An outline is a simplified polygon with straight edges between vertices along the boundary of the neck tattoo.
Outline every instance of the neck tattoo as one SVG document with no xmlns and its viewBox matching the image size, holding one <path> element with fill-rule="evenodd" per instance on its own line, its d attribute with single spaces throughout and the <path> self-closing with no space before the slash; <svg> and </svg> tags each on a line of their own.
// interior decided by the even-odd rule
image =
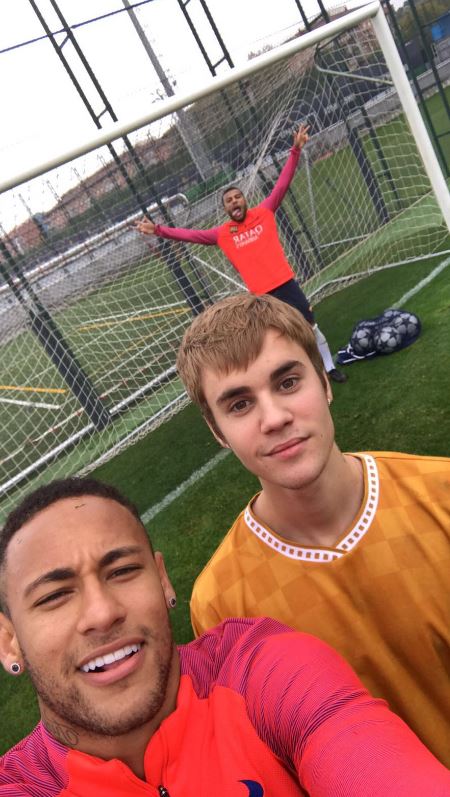
<svg viewBox="0 0 450 797">
<path fill-rule="evenodd" d="M 71 747 L 76 747 L 79 743 L 79 736 L 73 729 L 60 723 L 48 719 L 43 716 L 42 721 L 47 731 L 56 739 L 65 745 Z"/>
</svg>

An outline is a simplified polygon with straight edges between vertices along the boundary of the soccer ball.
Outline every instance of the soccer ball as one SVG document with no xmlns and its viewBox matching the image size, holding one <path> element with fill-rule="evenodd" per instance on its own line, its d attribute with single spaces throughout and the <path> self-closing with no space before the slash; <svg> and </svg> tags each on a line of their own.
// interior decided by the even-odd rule
<svg viewBox="0 0 450 797">
<path fill-rule="evenodd" d="M 396 327 L 392 325 L 385 325 L 374 332 L 373 338 L 376 351 L 381 354 L 389 354 L 398 349 L 402 342 L 402 335 Z"/>
<path fill-rule="evenodd" d="M 406 311 L 392 309 L 384 312 L 382 318 L 384 323 L 386 322 L 396 328 L 402 337 L 402 343 L 406 340 L 409 341 L 416 338 L 420 331 L 420 322 L 417 316 Z"/>
<path fill-rule="evenodd" d="M 383 322 L 389 323 L 390 324 L 393 320 L 394 318 L 398 317 L 399 313 L 400 312 L 396 309 L 388 309 L 383 312 L 382 317 Z"/>
<path fill-rule="evenodd" d="M 375 349 L 371 325 L 367 324 L 361 324 L 356 327 L 353 332 L 350 341 L 352 348 L 356 355 L 361 356 L 365 356 L 374 351 Z"/>
<path fill-rule="evenodd" d="M 417 316 L 413 314 L 403 310 L 400 314 L 399 324 L 395 326 L 400 329 L 404 330 L 404 334 L 408 339 L 417 337 L 419 333 L 420 329 L 420 322 Z"/>
<path fill-rule="evenodd" d="M 391 319 L 389 323 L 398 331 L 401 337 L 402 341 L 406 337 L 407 333 L 407 324 L 406 313 L 401 312 L 395 317 Z"/>
</svg>

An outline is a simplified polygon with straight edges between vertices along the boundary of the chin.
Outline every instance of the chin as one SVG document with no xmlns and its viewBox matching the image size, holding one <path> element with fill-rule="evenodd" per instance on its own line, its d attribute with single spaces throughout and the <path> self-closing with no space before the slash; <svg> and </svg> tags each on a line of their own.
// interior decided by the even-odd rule
<svg viewBox="0 0 450 797">
<path fill-rule="evenodd" d="M 302 469 L 302 471 L 284 475 L 280 474 L 278 478 L 274 479 L 272 473 L 268 478 L 261 477 L 263 481 L 270 483 L 274 486 L 284 489 L 295 490 L 299 490 L 307 487 L 314 483 L 320 475 L 322 471 L 322 469 L 318 467 L 306 470 Z"/>
</svg>

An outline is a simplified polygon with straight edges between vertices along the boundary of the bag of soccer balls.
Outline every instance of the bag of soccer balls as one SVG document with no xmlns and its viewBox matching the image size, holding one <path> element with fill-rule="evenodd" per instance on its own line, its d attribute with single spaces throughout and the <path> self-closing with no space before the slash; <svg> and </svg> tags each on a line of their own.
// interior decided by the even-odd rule
<svg viewBox="0 0 450 797">
<path fill-rule="evenodd" d="M 338 351 L 337 362 L 342 365 L 383 354 L 390 354 L 400 350 L 412 344 L 419 337 L 421 330 L 421 321 L 416 315 L 405 310 L 390 308 L 381 315 L 373 319 L 362 320 L 354 327 L 348 345 Z"/>
</svg>

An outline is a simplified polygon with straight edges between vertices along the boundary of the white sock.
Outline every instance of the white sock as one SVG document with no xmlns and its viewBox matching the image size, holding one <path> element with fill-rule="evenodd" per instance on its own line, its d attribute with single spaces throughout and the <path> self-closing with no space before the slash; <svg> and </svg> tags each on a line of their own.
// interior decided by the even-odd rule
<svg viewBox="0 0 450 797">
<path fill-rule="evenodd" d="M 319 328 L 317 324 L 313 325 L 313 329 L 318 347 L 327 373 L 334 369 L 335 367 L 329 347 L 325 337 Z"/>
</svg>

